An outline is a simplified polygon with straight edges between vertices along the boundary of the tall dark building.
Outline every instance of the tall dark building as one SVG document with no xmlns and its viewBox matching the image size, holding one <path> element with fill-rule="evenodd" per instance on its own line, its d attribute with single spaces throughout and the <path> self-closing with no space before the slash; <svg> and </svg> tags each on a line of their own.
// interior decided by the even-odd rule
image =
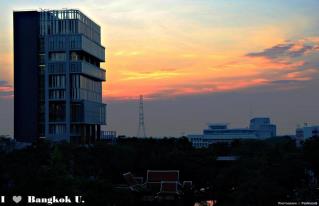
<svg viewBox="0 0 319 206">
<path fill-rule="evenodd" d="M 105 79 L 105 70 L 100 68 L 100 63 L 105 61 L 105 49 L 101 44 L 101 34 L 99 26 L 78 10 L 43 10 L 41 11 L 17 11 L 13 13 L 14 25 L 14 136 L 17 141 L 26 142 L 32 142 L 42 137 L 55 141 L 65 140 L 76 143 L 91 143 L 100 138 L 101 126 L 105 124 L 106 105 L 102 103 L 102 83 Z"/>
</svg>

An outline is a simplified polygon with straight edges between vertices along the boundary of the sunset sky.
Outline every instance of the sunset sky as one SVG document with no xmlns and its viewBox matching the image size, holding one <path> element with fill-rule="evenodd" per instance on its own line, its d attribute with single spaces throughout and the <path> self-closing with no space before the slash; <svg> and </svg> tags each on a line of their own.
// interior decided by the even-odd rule
<svg viewBox="0 0 319 206">
<path fill-rule="evenodd" d="M 295 125 L 307 122 L 319 125 L 318 93 L 319 45 L 319 0 L 290 0 L 284 1 L 270 0 L 92 0 L 72 1 L 62 0 L 14 0 L 0 2 L 1 13 L 0 27 L 0 134 L 12 134 L 13 128 L 13 47 L 12 10 L 78 8 L 102 27 L 102 42 L 106 49 L 106 62 L 103 66 L 107 71 L 107 81 L 103 86 L 104 102 L 108 104 L 108 129 L 117 130 L 119 134 L 135 135 L 137 130 L 138 111 L 137 96 L 142 93 L 145 97 L 145 118 L 147 134 L 155 136 L 174 135 L 200 132 L 207 122 L 228 122 L 235 127 L 247 126 L 250 116 L 269 116 L 278 126 L 279 134 L 294 133 Z"/>
</svg>

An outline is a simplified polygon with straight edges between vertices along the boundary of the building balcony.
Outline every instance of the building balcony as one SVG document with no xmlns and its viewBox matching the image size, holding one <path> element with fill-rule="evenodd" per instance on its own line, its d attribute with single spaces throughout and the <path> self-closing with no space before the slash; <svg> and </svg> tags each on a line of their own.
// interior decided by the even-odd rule
<svg viewBox="0 0 319 206">
<path fill-rule="evenodd" d="M 62 51 L 67 50 L 80 51 L 84 51 L 89 54 L 93 56 L 102 62 L 106 61 L 105 60 L 105 48 L 99 44 L 91 40 L 85 36 L 81 34 L 72 34 L 68 35 L 50 35 L 46 37 L 46 41 L 48 45 L 48 51 Z"/>
<path fill-rule="evenodd" d="M 102 46 L 89 39 L 82 35 L 80 35 L 81 43 L 81 49 L 97 58 L 102 62 L 105 62 L 105 48 Z M 73 49 L 73 48 L 69 47 L 71 48 L 69 49 Z"/>
<path fill-rule="evenodd" d="M 63 89 L 49 89 L 49 100 L 65 100 L 65 90 Z"/>
<path fill-rule="evenodd" d="M 50 61 L 48 64 L 48 74 L 65 74 L 66 70 L 66 63 L 64 62 L 54 62 Z"/>
<path fill-rule="evenodd" d="M 77 73 L 86 75 L 92 78 L 99 79 L 97 80 L 105 81 L 105 70 L 93 65 L 88 63 L 84 61 L 73 61 L 71 62 L 70 63 L 70 73 Z"/>
</svg>

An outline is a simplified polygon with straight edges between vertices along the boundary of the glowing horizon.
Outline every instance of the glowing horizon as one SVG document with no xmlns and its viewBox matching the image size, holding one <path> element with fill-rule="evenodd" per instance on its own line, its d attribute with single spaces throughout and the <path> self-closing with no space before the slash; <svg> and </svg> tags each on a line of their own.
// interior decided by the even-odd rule
<svg viewBox="0 0 319 206">
<path fill-rule="evenodd" d="M 153 1 L 153 4 L 141 1 L 91 1 L 87 0 L 85 4 L 92 6 L 75 5 L 97 22 L 102 27 L 102 41 L 106 48 L 106 62 L 103 66 L 107 71 L 107 82 L 103 84 L 103 96 L 109 100 L 116 99 L 120 100 L 135 99 L 140 93 L 151 98 L 163 98 L 182 95 L 189 95 L 229 91 L 235 91 L 240 89 L 256 87 L 270 84 L 275 81 L 289 80 L 304 81 L 312 79 L 312 75 L 318 71 L 314 68 L 298 69 L 313 60 L 305 59 L 319 52 L 314 48 L 302 54 L 302 58 L 289 56 L 283 56 L 279 59 L 262 56 L 253 56 L 248 54 L 269 49 L 277 45 L 294 44 L 294 48 L 290 48 L 290 52 L 300 51 L 310 43 L 316 46 L 318 37 L 309 32 L 301 32 L 314 25 L 314 19 L 299 15 L 295 15 L 290 11 L 285 11 L 286 17 L 278 21 L 267 15 L 269 9 L 277 7 L 283 11 L 285 4 L 272 2 L 268 4 L 264 2 L 256 5 L 256 11 L 246 8 L 248 4 L 242 1 L 225 3 L 200 1 L 197 3 L 186 0 L 187 4 L 180 5 L 181 1 L 171 1 L 169 8 L 168 1 Z M 0 22 L 6 29 L 4 33 L 6 41 L 1 38 L 4 47 L 1 51 L 1 79 L 12 85 L 13 78 L 12 23 Z M 19 0 L 10 5 L 5 6 L 17 10 Z M 11 21 L 12 14 L 10 10 L 10 16 L 4 19 Z M 261 10 L 262 6 L 269 6 L 265 11 Z M 103 2 L 102 6 L 97 6 L 97 2 Z M 0 89 L 8 91 L 10 87 Z M 292 5 L 290 9 L 298 9 Z M 27 7 L 34 8 L 36 4 Z M 241 10 L 249 13 L 240 13 Z M 57 1 L 62 5 L 63 1 Z M 311 9 L 304 5 L 307 10 Z M 51 4 L 47 2 L 48 8 Z"/>
</svg>

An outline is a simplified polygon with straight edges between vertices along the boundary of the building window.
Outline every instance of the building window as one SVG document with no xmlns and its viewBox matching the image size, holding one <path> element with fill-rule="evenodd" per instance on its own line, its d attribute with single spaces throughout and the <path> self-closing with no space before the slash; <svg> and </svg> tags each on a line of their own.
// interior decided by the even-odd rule
<svg viewBox="0 0 319 206">
<path fill-rule="evenodd" d="M 49 88 L 65 88 L 65 75 L 49 75 Z"/>
<path fill-rule="evenodd" d="M 76 61 L 80 60 L 79 55 L 75 52 L 71 52 L 71 53 L 70 57 L 72 61 Z"/>
<path fill-rule="evenodd" d="M 61 122 L 65 121 L 66 112 L 65 111 L 65 103 L 63 102 L 50 102 L 49 105 L 49 121 L 52 122 Z"/>
<path fill-rule="evenodd" d="M 71 106 L 71 121 L 74 122 L 82 122 L 83 120 L 83 104 L 81 103 L 72 103 Z"/>
<path fill-rule="evenodd" d="M 49 133 L 52 134 L 64 134 L 66 132 L 66 128 L 64 124 L 52 124 L 54 125 L 50 125 L 49 128 Z"/>
<path fill-rule="evenodd" d="M 52 52 L 49 54 L 50 60 L 51 61 L 66 61 L 66 53 L 64 52 Z"/>
<path fill-rule="evenodd" d="M 50 90 L 49 93 L 49 98 L 52 99 L 64 99 L 65 97 L 65 90 L 61 89 L 57 90 Z"/>
<path fill-rule="evenodd" d="M 75 74 L 71 76 L 71 95 L 72 99 L 81 99 L 98 102 L 102 101 L 102 95 L 101 97 L 102 89 L 102 83 L 98 81 L 95 81 L 91 79 L 78 74 Z"/>
</svg>

